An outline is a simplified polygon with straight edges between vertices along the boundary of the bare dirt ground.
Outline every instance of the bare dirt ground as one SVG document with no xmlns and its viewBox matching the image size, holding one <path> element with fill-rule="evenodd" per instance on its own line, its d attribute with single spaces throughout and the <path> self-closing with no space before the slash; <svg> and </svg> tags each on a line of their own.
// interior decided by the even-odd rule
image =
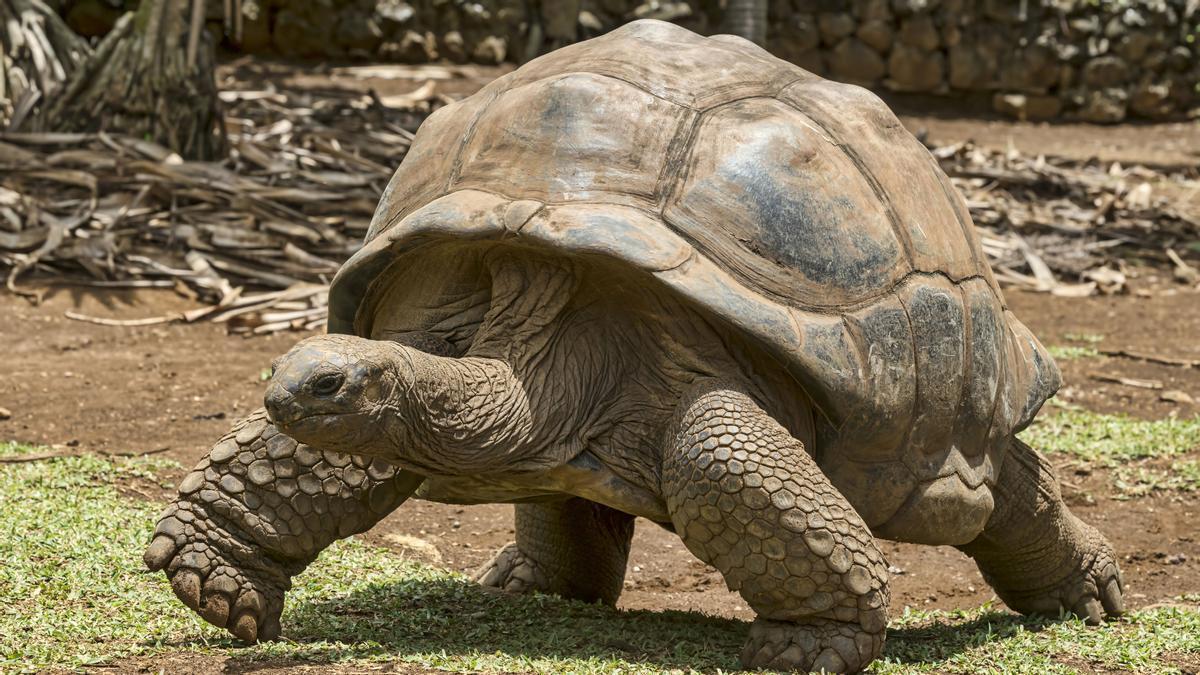
<svg viewBox="0 0 1200 675">
<path fill-rule="evenodd" d="M 65 319 L 64 310 L 125 319 L 154 316 L 194 306 L 169 292 L 105 292 L 57 286 L 38 307 L 16 296 L 0 295 L 0 406 L 11 412 L 11 419 L 0 420 L 0 438 L 93 452 L 163 452 L 187 467 L 195 463 L 234 420 L 260 405 L 263 372 L 271 360 L 305 335 L 296 333 L 249 339 L 227 336 L 221 326 L 209 324 L 114 328 Z M 1179 594 L 1200 592 L 1200 497 L 1172 493 L 1123 501 L 1115 497 L 1102 471 L 1088 476 L 1072 476 L 1067 495 L 1078 514 L 1108 534 L 1123 557 L 1129 605 L 1136 608 L 1166 602 Z M 1103 336 L 1098 348 L 1136 350 L 1200 360 L 1200 294 L 1145 271 L 1131 281 L 1131 294 L 1073 300 L 1020 292 L 1009 293 L 1010 305 L 1045 343 L 1059 345 L 1080 334 Z M 1082 125 L 1033 125 L 991 120 L 960 121 L 933 115 L 908 115 L 901 117 L 913 132 L 925 131 L 940 143 L 969 139 L 1001 150 L 1011 145 L 1024 152 L 1162 165 L 1195 164 L 1200 146 L 1200 125 L 1093 127 Z M 501 505 L 466 508 L 411 501 L 365 536 L 368 540 L 456 570 L 472 570 L 513 537 L 511 507 Z M 751 614 L 739 597 L 725 589 L 719 575 L 693 558 L 674 535 L 640 521 L 621 605 L 627 608 L 692 610 L 747 619 Z M 1159 392 L 1096 381 L 1095 373 L 1156 380 L 1200 399 L 1200 370 L 1116 358 L 1096 358 L 1061 362 L 1066 381 L 1059 398 L 1097 412 L 1119 412 L 1149 419 L 1200 414 L 1198 405 L 1160 401 Z M 883 549 L 894 569 L 893 607 L 968 608 L 994 597 L 970 561 L 953 549 L 883 543 Z M 292 86 L 373 88 L 380 96 L 403 94 L 432 79 L 439 91 L 456 97 L 471 92 L 497 73 L 480 67 L 458 75 L 434 68 L 406 79 L 353 70 L 273 71 L 270 64 L 254 64 L 265 78 L 288 79 Z M 165 501 L 169 493 L 142 495 Z"/>
<path fill-rule="evenodd" d="M 195 463 L 233 420 L 260 405 L 262 369 L 303 335 L 286 334 L 250 339 L 226 336 L 221 326 L 209 324 L 119 328 L 76 322 L 62 316 L 68 308 L 92 315 L 134 318 L 190 308 L 189 302 L 167 292 L 73 292 L 62 287 L 48 294 L 41 307 L 10 295 L 0 296 L 0 342 L 7 350 L 0 364 L 0 406 L 11 410 L 12 418 L 0 423 L 0 438 L 103 453 L 160 451 L 187 466 Z M 1069 497 L 1078 513 L 1110 536 L 1123 556 L 1130 603 L 1134 608 L 1167 601 L 1183 592 L 1200 592 L 1200 540 L 1193 525 L 1200 516 L 1200 498 L 1175 494 L 1116 500 L 1102 471 L 1088 476 L 1070 476 Z M 1068 299 L 1021 292 L 1008 294 L 1013 309 L 1048 344 L 1066 344 L 1069 336 L 1103 336 L 1099 348 L 1146 351 L 1193 359 L 1200 358 L 1200 293 L 1142 281 L 1152 294 Z M 367 534 L 367 540 L 458 570 L 472 570 L 513 537 L 510 506 L 459 507 L 412 501 Z M 639 522 L 622 607 L 641 609 L 682 609 L 743 618 L 751 614 L 739 597 L 726 590 L 719 576 L 685 551 L 677 537 L 647 522 Z M 1062 361 L 1066 381 L 1061 398 L 1099 412 L 1121 412 L 1149 419 L 1200 414 L 1197 405 L 1161 401 L 1158 392 L 1095 381 L 1094 373 L 1161 380 L 1169 387 L 1200 396 L 1200 370 L 1114 358 Z M 974 607 L 993 596 L 968 559 L 953 549 L 888 543 L 882 546 L 894 569 L 894 606 L 950 609 Z M 167 492 L 149 497 L 167 500 Z"/>
</svg>

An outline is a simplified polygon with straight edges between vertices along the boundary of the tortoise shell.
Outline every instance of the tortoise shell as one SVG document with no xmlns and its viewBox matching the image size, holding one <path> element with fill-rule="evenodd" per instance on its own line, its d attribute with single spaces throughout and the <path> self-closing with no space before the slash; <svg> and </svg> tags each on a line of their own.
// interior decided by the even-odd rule
<svg viewBox="0 0 1200 675">
<path fill-rule="evenodd" d="M 640 21 L 531 61 L 468 98 L 436 111 L 420 128 L 407 156 L 384 192 L 363 247 L 338 273 L 331 291 L 330 332 L 364 332 L 360 310 L 372 280 L 401 252 L 427 236 L 512 239 L 572 253 L 610 256 L 636 267 L 759 341 L 802 386 L 819 410 L 824 430 L 814 452 L 824 470 L 881 536 L 898 527 L 928 529 L 925 539 L 952 538 L 953 505 L 975 504 L 974 521 L 991 510 L 990 491 L 1012 435 L 1027 425 L 1061 380 L 1045 349 L 1007 309 L 980 247 L 966 206 L 934 159 L 877 97 L 862 88 L 823 80 L 735 36 L 702 37 L 669 23 Z M 942 505 L 914 515 L 913 504 L 940 501 Z"/>
</svg>

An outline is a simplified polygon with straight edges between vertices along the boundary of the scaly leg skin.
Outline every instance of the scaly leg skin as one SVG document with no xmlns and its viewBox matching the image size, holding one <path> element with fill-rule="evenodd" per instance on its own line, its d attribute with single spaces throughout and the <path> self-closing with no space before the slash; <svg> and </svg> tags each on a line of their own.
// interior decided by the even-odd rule
<svg viewBox="0 0 1200 675">
<path fill-rule="evenodd" d="M 178 498 L 162 515 L 143 560 L 151 570 L 164 569 L 178 598 L 209 622 L 248 642 L 273 639 L 279 635 L 284 593 L 290 588 L 290 580 L 335 540 L 366 530 L 402 503 L 424 479 L 383 462 L 310 448 L 277 431 L 261 409 L 236 424 L 180 483 Z"/>
<path fill-rule="evenodd" d="M 757 615 L 741 659 L 745 667 L 803 671 L 854 672 L 862 669 L 880 654 L 884 642 L 888 599 L 887 566 L 866 525 L 806 452 L 802 444 L 738 388 L 714 383 L 698 386 L 684 401 L 671 429 L 663 463 L 662 486 L 675 527 L 690 551 L 722 572 L 730 589 L 738 590 Z"/>
<path fill-rule="evenodd" d="M 1001 470 L 994 492 L 995 509 L 982 534 L 960 549 L 975 559 L 985 579 L 1012 610 L 1027 614 L 1059 615 L 1062 611 L 1071 612 L 1093 625 L 1100 623 L 1105 616 L 1117 616 L 1123 612 L 1123 582 L 1113 547 L 1100 532 L 1073 515 L 1063 501 L 1051 466 L 1044 457 L 1015 438 Z"/>
<path fill-rule="evenodd" d="M 516 542 L 505 547 L 476 573 L 475 578 L 482 585 L 519 593 L 536 590 L 582 601 L 615 604 L 621 592 L 634 528 L 634 517 L 582 498 L 572 498 L 560 502 L 516 504 Z"/>
</svg>

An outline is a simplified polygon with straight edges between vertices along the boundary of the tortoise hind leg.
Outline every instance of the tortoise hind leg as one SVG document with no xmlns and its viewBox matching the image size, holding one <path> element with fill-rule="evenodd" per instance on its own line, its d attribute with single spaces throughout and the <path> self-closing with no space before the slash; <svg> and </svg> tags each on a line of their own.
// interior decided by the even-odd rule
<svg viewBox="0 0 1200 675">
<path fill-rule="evenodd" d="M 975 559 L 984 577 L 1008 606 L 1021 613 L 1055 615 L 1068 610 L 1092 624 L 1100 623 L 1104 615 L 1115 616 L 1123 612 L 1123 581 L 1112 546 L 1101 533 L 1072 514 L 1063 501 L 1051 467 L 1044 457 L 1022 442 L 1014 439 L 995 486 L 995 509 L 982 534 L 973 541 L 958 548 Z"/>
<path fill-rule="evenodd" d="M 741 658 L 745 667 L 856 672 L 880 655 L 884 640 L 888 594 L 886 564 L 863 521 L 805 451 L 804 445 L 739 389 L 704 383 L 686 397 L 670 428 L 663 460 L 662 489 L 674 526 L 690 551 L 722 572 L 730 589 L 738 590 L 757 615 Z"/>
<path fill-rule="evenodd" d="M 634 528 L 634 517 L 582 498 L 572 498 L 557 502 L 516 504 L 516 542 L 505 547 L 476 573 L 475 579 L 483 585 L 515 592 L 539 591 L 588 602 L 616 603 L 622 589 Z"/>
</svg>

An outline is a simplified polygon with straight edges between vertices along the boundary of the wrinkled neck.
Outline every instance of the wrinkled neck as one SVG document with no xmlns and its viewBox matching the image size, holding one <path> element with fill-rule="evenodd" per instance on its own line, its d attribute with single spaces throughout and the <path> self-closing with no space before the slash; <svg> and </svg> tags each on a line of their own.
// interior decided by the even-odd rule
<svg viewBox="0 0 1200 675">
<path fill-rule="evenodd" d="M 431 475 L 469 475 L 491 470 L 519 470 L 538 467 L 532 442 L 532 422 L 529 397 L 508 363 L 499 359 L 475 357 L 456 358 L 436 356 L 408 347 L 398 346 L 399 390 L 392 395 L 401 399 L 397 406 L 401 415 L 387 422 L 404 427 L 392 435 L 407 440 L 397 459 L 401 464 Z"/>
</svg>

